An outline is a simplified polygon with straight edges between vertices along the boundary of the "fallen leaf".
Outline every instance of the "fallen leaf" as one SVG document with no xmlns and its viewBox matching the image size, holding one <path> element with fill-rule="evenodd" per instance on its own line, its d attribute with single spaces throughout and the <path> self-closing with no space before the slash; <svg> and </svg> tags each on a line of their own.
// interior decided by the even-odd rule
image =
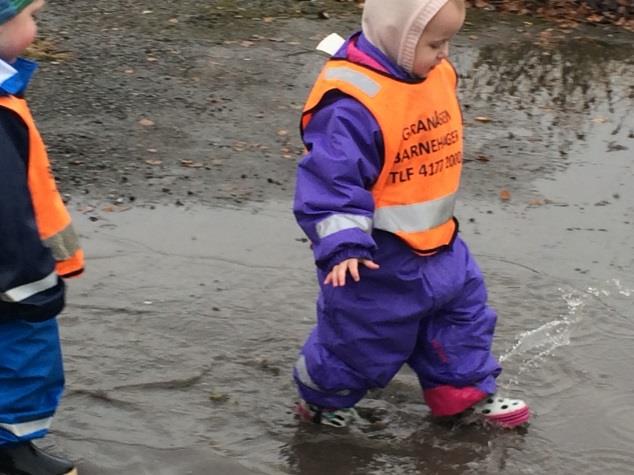
<svg viewBox="0 0 634 475">
<path fill-rule="evenodd" d="M 504 189 L 502 189 L 499 194 L 500 198 L 502 201 L 506 201 L 510 200 L 511 196 L 511 194 L 508 190 Z"/>
<path fill-rule="evenodd" d="M 143 119 L 139 120 L 139 124 L 142 126 L 147 127 L 155 125 L 154 121 L 150 120 L 152 119 L 145 118 L 141 118 Z"/>
<path fill-rule="evenodd" d="M 201 168 L 204 166 L 203 163 L 199 162 L 194 162 L 190 160 L 185 160 L 181 161 L 182 166 L 190 168 Z M 183 162 L 188 162 L 186 163 Z"/>
<path fill-rule="evenodd" d="M 145 164 L 146 163 L 150 165 L 157 166 L 155 165 L 159 165 L 163 162 L 160 160 L 145 160 Z"/>
<path fill-rule="evenodd" d="M 230 396 L 229 395 L 217 392 L 214 392 L 209 394 L 209 400 L 216 402 L 222 403 L 226 402 L 230 400 Z"/>
<path fill-rule="evenodd" d="M 486 116 L 479 116 L 475 117 L 475 120 L 481 122 L 491 122 L 492 120 L 492 119 Z"/>
</svg>

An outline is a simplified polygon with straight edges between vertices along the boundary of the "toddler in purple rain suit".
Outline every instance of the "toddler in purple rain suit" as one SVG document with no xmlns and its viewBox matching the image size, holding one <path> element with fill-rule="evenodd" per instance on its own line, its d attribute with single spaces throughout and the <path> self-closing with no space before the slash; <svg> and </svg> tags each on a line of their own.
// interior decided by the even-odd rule
<svg viewBox="0 0 634 475">
<path fill-rule="evenodd" d="M 357 417 L 354 407 L 371 388 L 385 387 L 405 363 L 418 375 L 425 402 L 436 417 L 472 412 L 501 427 L 514 427 L 526 423 L 531 415 L 525 402 L 496 395 L 496 378 L 502 370 L 491 351 L 497 313 L 487 305 L 487 293 L 481 272 L 460 236 L 453 213 L 462 159 L 462 124 L 455 92 L 458 77 L 447 59 L 449 41 L 463 25 L 466 10 L 462 0 L 365 0 L 362 31 L 351 36 L 325 66 L 307 102 L 302 119 L 302 136 L 307 152 L 298 166 L 294 211 L 297 221 L 311 241 L 320 282 L 316 325 L 303 346 L 293 373 L 301 399 L 295 410 L 300 419 L 342 428 Z"/>
</svg>

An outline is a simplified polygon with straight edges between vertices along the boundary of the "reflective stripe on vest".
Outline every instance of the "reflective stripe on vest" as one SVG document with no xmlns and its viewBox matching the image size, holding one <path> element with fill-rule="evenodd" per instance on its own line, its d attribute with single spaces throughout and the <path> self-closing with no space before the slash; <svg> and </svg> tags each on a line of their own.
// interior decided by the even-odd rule
<svg viewBox="0 0 634 475">
<path fill-rule="evenodd" d="M 391 232 L 399 236 L 415 251 L 425 254 L 432 253 L 451 244 L 457 232 L 457 222 L 453 216 L 462 167 L 463 139 L 462 116 L 456 95 L 457 75 L 449 62 L 443 61 L 430 72 L 424 81 L 414 82 L 402 81 L 346 60 L 332 59 L 326 63 L 306 102 L 301 126 L 305 128 L 322 99 L 329 91 L 338 90 L 356 99 L 368 109 L 380 127 L 384 148 L 383 167 L 371 190 L 375 206 L 373 227 Z M 320 237 L 353 227 L 366 229 L 348 215 L 333 215 L 332 222 L 319 223 L 317 233 Z"/>
<path fill-rule="evenodd" d="M 304 355 L 301 355 L 297 361 L 295 365 L 296 376 L 302 384 L 311 389 L 318 392 L 329 394 L 333 394 L 341 396 L 348 396 L 352 392 L 348 389 L 329 393 L 318 386 L 312 379 L 308 372 Z"/>
<path fill-rule="evenodd" d="M 83 270 L 84 262 L 84 256 L 71 222 L 71 218 L 58 191 L 54 178 L 51 173 L 49 161 L 44 144 L 36 127 L 26 101 L 14 96 L 0 96 L 0 105 L 18 114 L 28 129 L 29 144 L 28 171 L 28 186 L 32 201 L 37 227 L 41 238 L 44 244 L 49 247 L 56 261 L 56 270 L 59 275 L 64 276 L 78 275 Z M 31 283 L 20 287 L 35 285 Z"/>
<path fill-rule="evenodd" d="M 22 437 L 42 431 L 49 429 L 52 422 L 52 418 L 51 417 L 28 422 L 12 424 L 4 423 L 0 423 L 0 428 L 4 429 L 18 437 Z"/>
<path fill-rule="evenodd" d="M 368 96 L 373 97 L 377 95 L 381 88 L 379 84 L 364 74 L 347 67 L 334 67 L 327 70 L 325 76 L 326 80 L 338 80 L 346 82 L 362 91 Z"/>
<path fill-rule="evenodd" d="M 410 205 L 388 206 L 377 209 L 375 213 L 375 227 L 395 233 L 400 232 L 416 233 L 426 231 L 438 227 L 445 223 L 453 217 L 456 199 L 456 193 L 431 201 Z"/>
<path fill-rule="evenodd" d="M 15 287 L 6 291 L 0 295 L 0 300 L 7 302 L 20 302 L 38 293 L 56 286 L 58 282 L 58 276 L 57 272 L 53 272 L 44 278 L 37 281 Z"/>
<path fill-rule="evenodd" d="M 318 223 L 316 227 L 317 233 L 320 239 L 322 239 L 343 230 L 358 228 L 364 232 L 369 233 L 372 231 L 373 219 L 365 216 L 349 214 L 334 214 Z"/>
</svg>

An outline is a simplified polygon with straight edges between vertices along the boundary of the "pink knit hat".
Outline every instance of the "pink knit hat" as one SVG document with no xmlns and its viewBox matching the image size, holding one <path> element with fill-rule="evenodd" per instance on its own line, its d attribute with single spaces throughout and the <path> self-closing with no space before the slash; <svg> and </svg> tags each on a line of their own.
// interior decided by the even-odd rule
<svg viewBox="0 0 634 475">
<path fill-rule="evenodd" d="M 362 22 L 362 28 L 365 35 L 371 43 L 408 72 L 412 72 L 416 46 L 427 24 L 449 0 L 365 0 Z"/>
</svg>

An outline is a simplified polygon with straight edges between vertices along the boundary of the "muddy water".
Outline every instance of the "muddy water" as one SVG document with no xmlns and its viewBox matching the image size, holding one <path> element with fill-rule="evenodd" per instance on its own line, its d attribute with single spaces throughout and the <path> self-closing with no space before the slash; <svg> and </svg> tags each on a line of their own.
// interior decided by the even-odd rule
<svg viewBox="0 0 634 475">
<path fill-rule="evenodd" d="M 468 144 L 464 185 L 458 210 L 463 232 L 487 276 L 491 300 L 500 315 L 495 349 L 506 367 L 499 381 L 503 390 L 528 400 L 536 416 L 527 431 L 507 432 L 462 425 L 440 425 L 430 419 L 413 375 L 405 369 L 386 389 L 374 392 L 359 405 L 368 422 L 343 433 L 298 425 L 289 412 L 295 394 L 289 375 L 298 348 L 311 327 L 316 286 L 308 246 L 290 214 L 290 189 L 275 199 L 227 209 L 202 205 L 88 209 L 80 197 L 71 202 L 89 257 L 89 273 L 71 284 L 68 309 L 61 319 L 69 386 L 54 428 L 53 442 L 79 460 L 83 474 L 226 474 L 247 472 L 306 474 L 449 474 L 630 473 L 634 458 L 634 382 L 631 377 L 634 341 L 634 246 L 631 237 L 634 220 L 634 155 L 633 90 L 634 65 L 621 38 L 557 40 L 552 34 L 525 35 L 530 26 L 519 23 L 501 29 L 469 27 L 464 35 L 480 36 L 480 46 L 459 40 L 454 57 L 463 74 L 460 91 L 465 108 Z M 300 102 L 320 59 L 308 53 L 295 59 L 304 63 L 297 78 L 296 101 Z M 286 29 L 300 31 L 303 20 L 289 20 Z"/>
</svg>

